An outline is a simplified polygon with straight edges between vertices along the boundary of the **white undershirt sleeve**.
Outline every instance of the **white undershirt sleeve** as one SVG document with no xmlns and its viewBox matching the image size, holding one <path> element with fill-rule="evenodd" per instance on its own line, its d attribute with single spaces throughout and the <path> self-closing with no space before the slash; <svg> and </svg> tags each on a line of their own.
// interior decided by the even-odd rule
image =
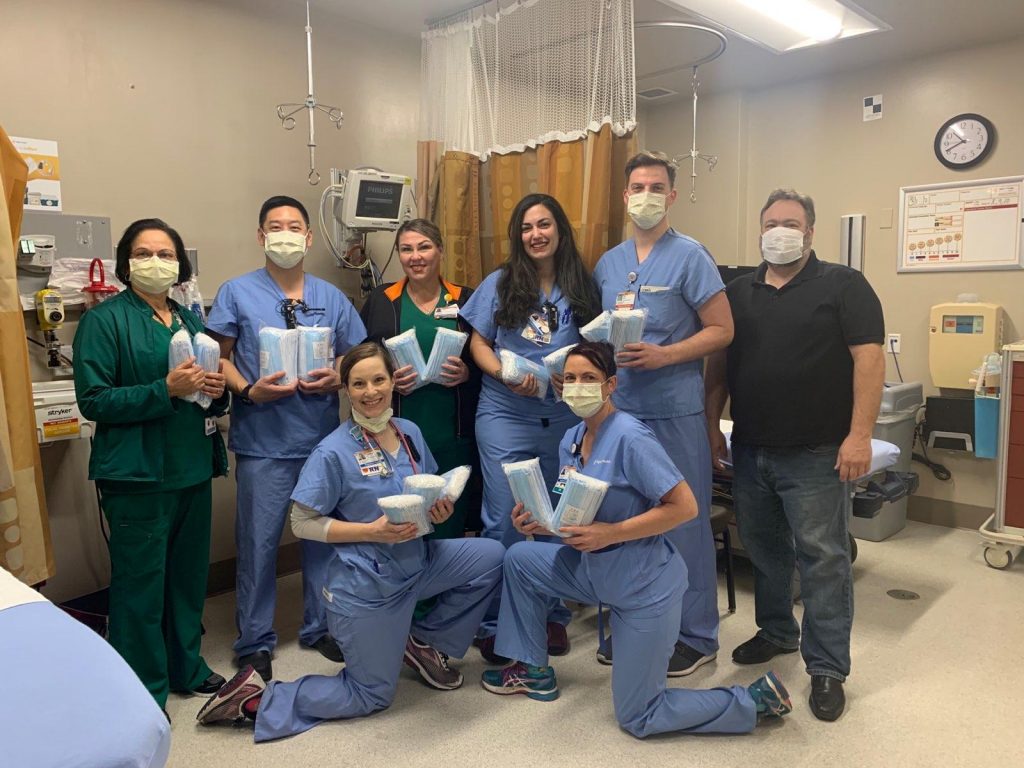
<svg viewBox="0 0 1024 768">
<path fill-rule="evenodd" d="M 328 531 L 332 518 L 322 515 L 318 512 L 302 505 L 297 502 L 293 502 L 290 509 L 290 525 L 293 533 L 297 538 L 322 542 L 327 542 Z"/>
</svg>

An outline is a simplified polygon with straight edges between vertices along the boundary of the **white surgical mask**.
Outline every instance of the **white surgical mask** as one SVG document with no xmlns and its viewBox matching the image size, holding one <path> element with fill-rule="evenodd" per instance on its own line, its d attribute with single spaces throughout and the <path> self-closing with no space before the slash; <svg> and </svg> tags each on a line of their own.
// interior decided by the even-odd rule
<svg viewBox="0 0 1024 768">
<path fill-rule="evenodd" d="M 648 230 L 653 228 L 665 217 L 667 209 L 667 195 L 645 191 L 632 194 L 628 197 L 628 212 L 635 226 L 643 230 Z"/>
<path fill-rule="evenodd" d="M 364 428 L 372 434 L 380 434 L 385 430 L 393 415 L 393 409 L 389 407 L 379 415 L 375 417 L 371 417 L 361 414 L 354 406 L 351 413 L 353 421 Z"/>
<path fill-rule="evenodd" d="M 598 412 L 606 401 L 602 394 L 602 383 L 568 383 L 563 386 L 562 399 L 576 416 L 583 418 L 587 418 Z"/>
<path fill-rule="evenodd" d="M 143 259 L 132 259 L 129 263 L 129 281 L 140 290 L 148 294 L 155 295 L 165 294 L 178 280 L 179 274 L 179 264 L 177 259 L 171 260 L 165 260 L 156 255 Z"/>
<path fill-rule="evenodd" d="M 761 235 L 761 247 L 764 260 L 772 264 L 781 265 L 790 264 L 800 259 L 804 252 L 804 233 L 798 230 L 786 227 L 776 226 Z"/>
<path fill-rule="evenodd" d="M 265 233 L 264 251 L 274 264 L 283 269 L 290 269 L 300 262 L 307 250 L 307 234 L 287 231 Z"/>
</svg>

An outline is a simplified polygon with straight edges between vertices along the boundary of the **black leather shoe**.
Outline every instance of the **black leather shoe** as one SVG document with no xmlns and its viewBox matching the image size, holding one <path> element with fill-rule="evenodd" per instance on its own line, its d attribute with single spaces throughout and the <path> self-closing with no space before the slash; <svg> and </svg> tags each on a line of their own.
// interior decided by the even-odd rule
<svg viewBox="0 0 1024 768">
<path fill-rule="evenodd" d="M 211 695 L 220 689 L 226 682 L 225 678 L 216 673 L 211 673 L 211 675 L 203 681 L 200 685 L 193 688 L 192 692 L 198 694 L 207 695 Z"/>
<path fill-rule="evenodd" d="M 329 634 L 325 634 L 312 644 L 307 645 L 303 644 L 303 647 L 318 651 L 322 656 L 335 663 L 344 663 L 344 656 L 337 644 Z"/>
<path fill-rule="evenodd" d="M 845 706 L 845 695 L 842 682 L 835 678 L 823 675 L 813 675 L 809 703 L 812 712 L 818 719 L 831 722 L 837 720 L 843 713 Z"/>
<path fill-rule="evenodd" d="M 733 661 L 738 664 L 757 664 L 764 663 L 781 654 L 793 653 L 798 649 L 790 649 L 782 647 L 758 635 L 734 648 L 732 655 Z"/>
<path fill-rule="evenodd" d="M 238 657 L 237 662 L 239 669 L 243 669 L 247 665 L 251 665 L 265 682 L 270 681 L 273 676 L 270 651 L 258 651 L 253 653 Z"/>
</svg>

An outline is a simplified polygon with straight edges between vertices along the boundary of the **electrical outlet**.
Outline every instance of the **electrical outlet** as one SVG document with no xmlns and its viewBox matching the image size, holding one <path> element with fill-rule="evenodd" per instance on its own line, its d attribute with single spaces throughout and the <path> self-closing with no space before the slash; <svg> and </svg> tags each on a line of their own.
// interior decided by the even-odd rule
<svg viewBox="0 0 1024 768">
<path fill-rule="evenodd" d="M 900 354 L 901 350 L 901 334 L 891 333 L 887 334 L 886 343 L 886 351 L 895 354 Z"/>
</svg>

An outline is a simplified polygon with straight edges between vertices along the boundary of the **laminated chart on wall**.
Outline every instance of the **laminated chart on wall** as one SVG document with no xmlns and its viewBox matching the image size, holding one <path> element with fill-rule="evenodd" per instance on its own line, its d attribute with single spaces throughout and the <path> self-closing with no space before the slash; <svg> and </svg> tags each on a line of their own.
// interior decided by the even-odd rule
<svg viewBox="0 0 1024 768">
<path fill-rule="evenodd" d="M 523 461 L 501 464 L 508 481 L 516 503 L 522 503 L 525 510 L 531 513 L 532 519 L 548 530 L 553 523 L 554 517 L 550 496 L 541 470 L 539 457 Z"/>
<path fill-rule="evenodd" d="M 424 505 L 424 498 L 416 493 L 387 496 L 379 498 L 377 504 L 392 524 L 416 523 L 417 537 L 424 535 L 433 531 L 433 526 L 429 518 L 429 514 Z"/>
<path fill-rule="evenodd" d="M 1022 197 L 1024 193 L 1024 176 L 907 187 L 900 189 L 900 224 L 897 272 L 1005 270 L 1023 268 L 1021 242 L 1024 225 L 1022 221 Z"/>
<path fill-rule="evenodd" d="M 61 211 L 63 207 L 61 188 L 61 173 L 57 141 L 10 136 L 11 141 L 28 168 L 27 184 L 23 203 L 26 211 Z"/>
<path fill-rule="evenodd" d="M 436 333 L 429 358 L 426 363 L 424 378 L 427 382 L 443 384 L 442 371 L 442 365 L 448 362 L 448 356 L 461 357 L 463 349 L 468 338 L 468 334 L 463 332 L 440 327 Z"/>
<path fill-rule="evenodd" d="M 552 531 L 563 538 L 567 535 L 558 532 L 558 528 L 565 526 L 589 526 L 594 520 L 609 486 L 607 482 L 587 476 L 578 471 L 569 473 L 554 513 Z"/>
<path fill-rule="evenodd" d="M 391 354 L 396 368 L 411 366 L 418 376 L 417 380 L 411 391 L 419 388 L 428 383 L 425 378 L 426 370 L 426 362 L 423 357 L 414 328 L 385 340 L 384 344 Z"/>
</svg>

